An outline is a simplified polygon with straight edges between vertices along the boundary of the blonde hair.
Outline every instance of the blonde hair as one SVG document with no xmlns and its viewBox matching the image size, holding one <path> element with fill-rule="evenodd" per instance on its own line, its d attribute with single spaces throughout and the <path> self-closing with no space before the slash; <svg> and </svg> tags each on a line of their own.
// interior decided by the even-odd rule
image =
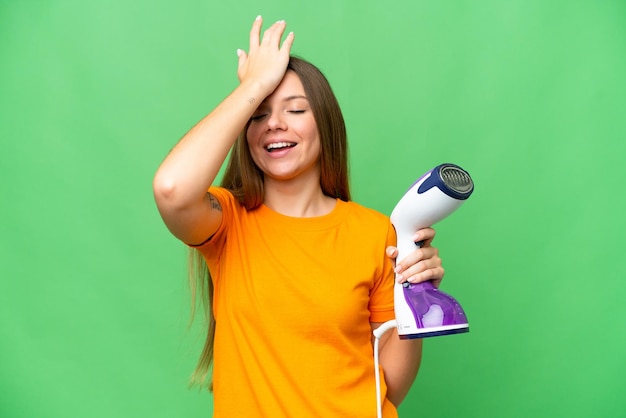
<svg viewBox="0 0 626 418">
<path fill-rule="evenodd" d="M 320 186 L 325 195 L 346 201 L 350 200 L 348 169 L 348 160 L 347 137 L 344 119 L 338 102 L 327 79 L 318 68 L 303 59 L 291 56 L 287 70 L 292 71 L 299 77 L 315 118 L 321 144 L 320 163 Z M 192 299 L 192 321 L 198 304 L 198 293 L 208 326 L 206 341 L 195 370 L 191 379 L 191 385 L 205 385 L 212 391 L 212 381 L 209 374 L 213 359 L 213 350 L 216 322 L 212 314 L 213 284 L 204 259 L 200 252 L 191 248 L 189 260 L 189 276 Z M 264 203 L 263 173 L 252 160 L 246 139 L 247 124 L 233 146 L 223 178 L 220 185 L 229 190 L 238 201 L 249 211 Z"/>
</svg>

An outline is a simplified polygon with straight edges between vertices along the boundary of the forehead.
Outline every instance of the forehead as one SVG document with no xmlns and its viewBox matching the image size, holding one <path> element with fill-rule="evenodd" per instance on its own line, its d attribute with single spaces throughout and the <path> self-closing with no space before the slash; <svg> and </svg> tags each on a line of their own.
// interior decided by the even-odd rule
<svg viewBox="0 0 626 418">
<path fill-rule="evenodd" d="M 306 98 L 304 88 L 300 79 L 296 73 L 290 70 L 288 70 L 283 78 L 281 82 L 271 95 L 267 97 L 267 101 L 276 99 L 281 100 L 291 97 L 296 96 L 301 96 Z"/>
</svg>

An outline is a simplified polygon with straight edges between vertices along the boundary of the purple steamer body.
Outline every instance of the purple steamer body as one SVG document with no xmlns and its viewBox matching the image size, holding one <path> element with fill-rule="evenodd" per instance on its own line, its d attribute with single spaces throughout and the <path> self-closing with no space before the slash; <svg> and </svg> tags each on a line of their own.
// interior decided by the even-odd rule
<svg viewBox="0 0 626 418">
<path fill-rule="evenodd" d="M 418 328 L 423 329 L 435 327 L 443 327 L 459 325 L 460 327 L 421 333 L 405 335 L 400 336 L 401 339 L 410 339 L 462 333 L 469 331 L 468 321 L 463 310 L 458 302 L 451 296 L 434 287 L 432 283 L 430 281 L 416 284 L 411 284 L 403 289 L 406 301 L 414 316 Z M 441 310 L 443 315 L 438 323 L 434 323 L 430 317 L 427 325 L 424 325 L 424 316 L 430 311 L 432 306 L 438 306 Z"/>
</svg>

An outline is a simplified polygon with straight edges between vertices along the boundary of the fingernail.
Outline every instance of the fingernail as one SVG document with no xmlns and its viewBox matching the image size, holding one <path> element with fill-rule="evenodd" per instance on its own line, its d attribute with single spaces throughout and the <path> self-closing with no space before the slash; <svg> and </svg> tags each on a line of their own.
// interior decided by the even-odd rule
<svg viewBox="0 0 626 418">
<path fill-rule="evenodd" d="M 394 270 L 395 273 L 400 273 L 402 271 L 402 267 L 401 265 L 397 265 Z"/>
<path fill-rule="evenodd" d="M 255 21 L 258 21 L 262 19 L 262 17 L 263 16 L 259 15 L 255 18 Z"/>
<path fill-rule="evenodd" d="M 404 278 L 401 274 L 398 274 L 396 277 L 396 281 L 399 283 L 401 283 Z"/>
<path fill-rule="evenodd" d="M 281 24 L 285 22 L 285 20 L 281 20 L 283 19 L 279 20 L 275 23 L 277 23 Z"/>
<path fill-rule="evenodd" d="M 237 56 L 241 56 L 241 55 L 243 51 L 240 49 L 238 49 L 236 50 Z"/>
</svg>

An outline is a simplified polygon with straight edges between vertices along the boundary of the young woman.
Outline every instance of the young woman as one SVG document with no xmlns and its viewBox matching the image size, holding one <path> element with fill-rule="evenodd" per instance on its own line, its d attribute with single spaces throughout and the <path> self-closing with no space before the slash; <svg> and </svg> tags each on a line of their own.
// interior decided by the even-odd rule
<svg viewBox="0 0 626 418">
<path fill-rule="evenodd" d="M 400 281 L 440 281 L 444 273 L 437 250 L 430 245 L 436 233 L 430 228 L 416 231 L 415 240 L 426 244 L 393 266 L 395 234 L 388 217 L 350 201 L 348 180 L 346 132 L 339 105 L 324 75 L 310 63 L 289 55 L 295 36 L 290 32 L 281 44 L 286 22 L 273 23 L 261 36 L 262 19 L 258 17 L 252 25 L 249 52 L 239 51 L 238 87 L 179 141 L 160 166 L 154 178 L 155 199 L 163 220 L 174 235 L 204 257 L 210 273 L 207 284 L 212 323 L 196 376 L 204 382 L 213 357 L 214 417 L 364 417 L 376 415 L 376 402 L 372 340 L 372 330 L 393 317 L 393 283 L 396 272 Z M 384 334 L 380 345 L 385 417 L 397 416 L 396 409 L 408 391 L 418 371 L 421 358 L 421 340 L 399 340 L 395 331 Z M 220 188 L 213 183 L 230 150 L 231 156 Z"/>
</svg>

